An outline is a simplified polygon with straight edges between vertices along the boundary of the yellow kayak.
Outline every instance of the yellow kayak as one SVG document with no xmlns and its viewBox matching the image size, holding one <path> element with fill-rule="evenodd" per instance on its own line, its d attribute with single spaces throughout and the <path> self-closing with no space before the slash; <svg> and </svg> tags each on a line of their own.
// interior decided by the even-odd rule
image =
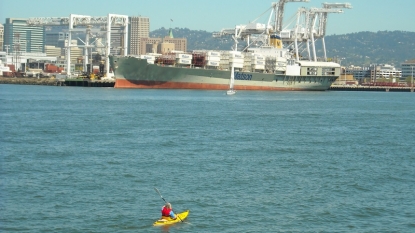
<svg viewBox="0 0 415 233">
<path fill-rule="evenodd" d="M 168 225 L 183 221 L 186 219 L 189 213 L 189 210 L 187 210 L 183 212 L 175 215 L 178 217 L 175 219 L 160 219 L 153 223 L 154 226 L 157 226 Z"/>
</svg>

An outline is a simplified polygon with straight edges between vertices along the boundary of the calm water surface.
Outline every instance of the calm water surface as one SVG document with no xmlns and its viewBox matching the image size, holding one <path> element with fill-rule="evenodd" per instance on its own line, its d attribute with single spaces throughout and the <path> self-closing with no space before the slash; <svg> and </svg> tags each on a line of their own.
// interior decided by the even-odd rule
<svg viewBox="0 0 415 233">
<path fill-rule="evenodd" d="M 224 91 L 160 90 L 122 90 L 110 88 L 96 88 L 0 85 L 0 232 L 415 232 L 415 95 L 411 93 L 361 92 L 271 92 L 241 91 L 234 96 L 226 96 Z M 160 208 L 164 203 L 153 187 L 158 188 L 176 211 L 191 209 L 186 223 L 165 228 L 151 226 L 160 214 Z"/>
</svg>

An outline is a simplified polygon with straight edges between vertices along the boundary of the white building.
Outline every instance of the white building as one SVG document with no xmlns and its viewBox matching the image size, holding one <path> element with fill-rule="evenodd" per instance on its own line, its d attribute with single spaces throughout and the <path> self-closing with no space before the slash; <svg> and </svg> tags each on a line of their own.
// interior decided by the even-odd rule
<svg viewBox="0 0 415 233">
<path fill-rule="evenodd" d="M 32 53 L 20 52 L 7 53 L 3 51 L 4 52 L 0 52 L 0 59 L 2 62 L 3 66 L 6 65 L 14 65 L 16 71 L 26 71 L 27 67 L 27 61 L 32 60 L 44 63 L 56 63 L 57 59 L 56 57 L 50 57 L 48 56 L 44 53 Z"/>
<path fill-rule="evenodd" d="M 392 78 L 396 77 L 397 78 L 401 78 L 402 76 L 402 71 L 398 70 L 393 66 L 386 64 L 382 64 L 384 65 L 380 65 L 376 66 L 376 71 L 370 76 L 373 77 L 376 75 L 376 79 L 381 78 Z"/>
</svg>

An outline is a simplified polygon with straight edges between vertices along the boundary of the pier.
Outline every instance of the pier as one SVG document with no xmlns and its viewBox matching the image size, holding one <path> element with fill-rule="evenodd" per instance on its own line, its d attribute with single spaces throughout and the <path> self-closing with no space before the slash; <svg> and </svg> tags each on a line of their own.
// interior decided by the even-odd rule
<svg viewBox="0 0 415 233">
<path fill-rule="evenodd" d="M 387 92 L 414 92 L 414 88 L 412 87 L 397 87 L 379 86 L 331 86 L 329 89 L 329 90 L 334 91 L 368 91 Z"/>
<path fill-rule="evenodd" d="M 66 79 L 59 81 L 58 81 L 57 85 L 60 86 L 74 86 L 93 87 L 114 87 L 115 83 L 115 80 L 94 80 L 88 79 L 84 78 L 86 79 Z"/>
<path fill-rule="evenodd" d="M 45 78 L 37 78 L 17 77 L 0 77 L 0 84 L 9 84 L 32 85 L 38 85 L 61 86 L 71 86 L 94 87 L 114 87 L 115 83 L 115 80 L 108 80 L 86 79 L 88 78 L 82 79 L 67 79 Z"/>
</svg>

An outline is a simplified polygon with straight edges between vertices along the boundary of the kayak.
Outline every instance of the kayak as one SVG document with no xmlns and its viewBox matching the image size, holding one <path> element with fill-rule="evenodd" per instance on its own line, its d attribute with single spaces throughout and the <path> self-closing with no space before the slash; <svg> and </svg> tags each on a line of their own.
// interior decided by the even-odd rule
<svg viewBox="0 0 415 233">
<path fill-rule="evenodd" d="M 157 226 L 168 225 L 183 221 L 186 219 L 189 213 L 189 210 L 187 210 L 183 212 L 175 215 L 178 217 L 175 219 L 160 219 L 153 223 L 154 226 Z"/>
</svg>

